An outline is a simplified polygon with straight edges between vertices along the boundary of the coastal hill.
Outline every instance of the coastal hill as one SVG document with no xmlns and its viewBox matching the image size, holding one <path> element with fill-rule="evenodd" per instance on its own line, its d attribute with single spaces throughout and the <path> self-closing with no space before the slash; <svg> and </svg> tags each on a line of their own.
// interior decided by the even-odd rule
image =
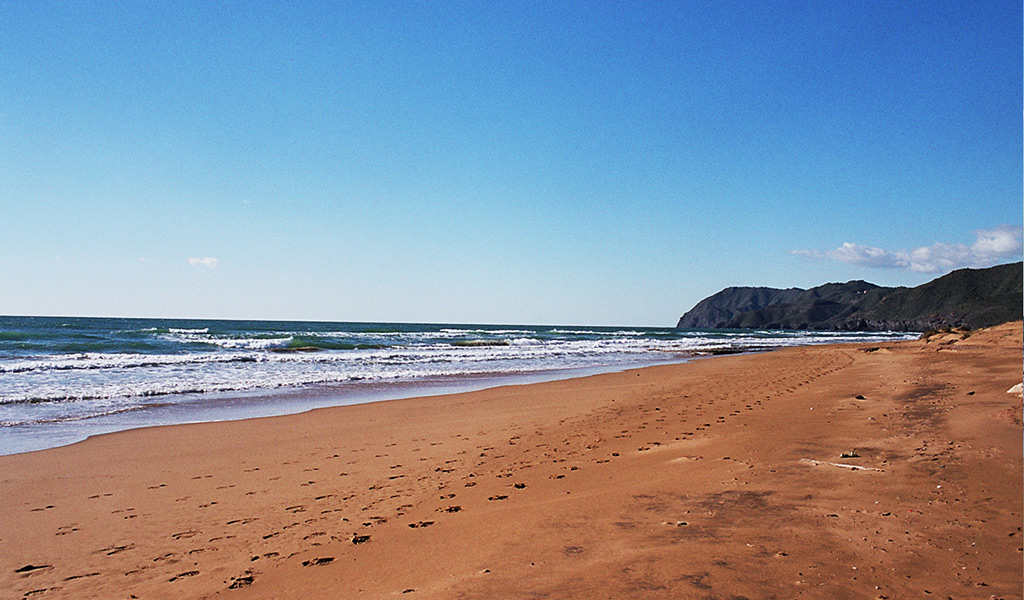
<svg viewBox="0 0 1024 600">
<path fill-rule="evenodd" d="M 863 281 L 831 283 L 805 290 L 799 288 L 781 289 L 762 287 L 729 287 L 703 300 L 680 318 L 676 328 L 855 330 L 860 331 L 924 331 L 941 327 L 977 328 L 990 326 L 1022 318 L 1022 262 L 982 269 L 961 269 L 916 287 L 882 287 Z"/>
</svg>

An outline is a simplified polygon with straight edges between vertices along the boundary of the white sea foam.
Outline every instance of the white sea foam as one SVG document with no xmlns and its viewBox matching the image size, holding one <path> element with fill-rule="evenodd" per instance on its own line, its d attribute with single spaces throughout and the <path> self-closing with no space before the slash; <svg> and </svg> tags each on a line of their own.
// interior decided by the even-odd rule
<svg viewBox="0 0 1024 600">
<path fill-rule="evenodd" d="M 816 343 L 891 339 L 895 336 L 837 332 L 689 332 L 578 328 L 495 328 L 477 327 L 382 331 L 295 329 L 248 331 L 206 327 L 141 327 L 120 332 L 148 332 L 159 352 L 84 352 L 44 355 L 0 355 L 0 425 L 74 420 L 144 408 L 159 403 L 176 403 L 186 396 L 320 384 L 403 381 L 437 377 L 534 372 L 559 369 L 627 367 L 711 350 L 769 348 Z M 297 341 L 312 340 L 331 349 L 309 352 L 285 351 Z"/>
<path fill-rule="evenodd" d="M 293 341 L 293 337 L 290 336 L 286 337 L 264 338 L 211 338 L 203 340 L 203 342 L 231 349 L 250 349 L 255 350 L 275 348 L 285 348 Z"/>
<path fill-rule="evenodd" d="M 601 331 L 581 329 L 556 329 L 549 330 L 550 333 L 568 335 L 588 335 L 622 337 L 636 337 L 649 335 L 649 332 L 636 330 Z"/>
<path fill-rule="evenodd" d="M 533 330 L 511 329 L 465 329 L 443 328 L 438 331 L 442 334 L 451 335 L 465 335 L 469 334 L 480 335 L 509 335 L 520 334 L 531 335 L 537 333 Z"/>
</svg>

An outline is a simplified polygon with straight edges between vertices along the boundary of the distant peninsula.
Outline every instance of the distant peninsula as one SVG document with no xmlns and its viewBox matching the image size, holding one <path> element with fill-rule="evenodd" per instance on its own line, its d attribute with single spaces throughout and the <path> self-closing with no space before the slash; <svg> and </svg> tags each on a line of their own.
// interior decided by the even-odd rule
<svg viewBox="0 0 1024 600">
<path fill-rule="evenodd" d="M 845 283 L 830 283 L 809 289 L 792 288 L 782 289 L 763 287 L 729 287 L 701 301 L 678 320 L 677 328 L 704 329 L 783 329 L 865 331 L 924 331 L 946 327 L 974 329 L 1022 319 L 1022 262 L 982 269 L 960 269 L 916 287 L 883 287 L 859 280 Z"/>
</svg>

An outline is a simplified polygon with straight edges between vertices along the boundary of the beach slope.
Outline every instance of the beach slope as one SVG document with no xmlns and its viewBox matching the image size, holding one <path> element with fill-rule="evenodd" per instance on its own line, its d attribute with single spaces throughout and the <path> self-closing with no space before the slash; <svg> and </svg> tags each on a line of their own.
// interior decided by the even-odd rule
<svg viewBox="0 0 1024 600">
<path fill-rule="evenodd" d="M 283 417 L 138 430 L 97 437 L 72 446 L 0 458 L 0 590 L 9 598 L 895 598 L 1021 598 L 1022 398 L 1006 390 L 1021 382 L 1022 328 L 1018 321 L 969 335 L 943 334 L 921 341 L 805 347 L 456 395 L 334 408 Z"/>
</svg>

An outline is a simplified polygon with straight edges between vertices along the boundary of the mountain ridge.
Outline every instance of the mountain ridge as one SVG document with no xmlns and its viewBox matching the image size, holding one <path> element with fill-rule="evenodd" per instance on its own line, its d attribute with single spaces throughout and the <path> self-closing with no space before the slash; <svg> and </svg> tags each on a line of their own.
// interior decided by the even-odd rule
<svg viewBox="0 0 1024 600">
<path fill-rule="evenodd" d="M 1018 262 L 981 269 L 960 269 L 916 287 L 883 287 L 861 280 L 838 283 L 828 283 L 809 289 L 736 286 L 728 287 L 701 301 L 679 319 L 676 328 L 711 329 L 786 329 L 884 331 L 888 330 L 921 331 L 943 327 L 981 328 L 1022 318 L 1022 262 Z"/>
</svg>

